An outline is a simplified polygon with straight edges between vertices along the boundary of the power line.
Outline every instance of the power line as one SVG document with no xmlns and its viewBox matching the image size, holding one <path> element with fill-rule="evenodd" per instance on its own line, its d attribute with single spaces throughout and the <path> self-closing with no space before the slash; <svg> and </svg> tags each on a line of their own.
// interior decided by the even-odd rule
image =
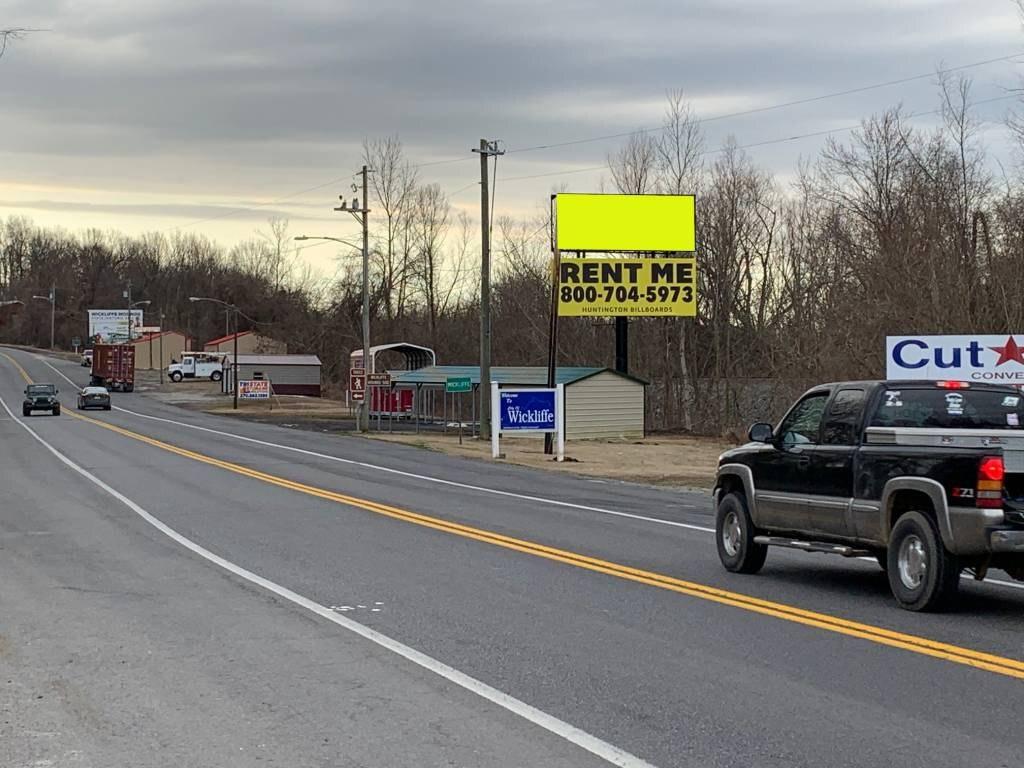
<svg viewBox="0 0 1024 768">
<path fill-rule="evenodd" d="M 189 228 L 201 224 L 232 217 L 237 214 L 277 205 L 284 201 L 305 195 L 350 179 L 350 174 L 332 179 L 308 188 L 284 195 L 274 200 L 262 203 L 257 203 L 244 207 L 230 209 L 221 214 L 174 226 L 163 231 L 167 232 Z M 473 157 L 454 157 L 445 159 L 415 164 L 410 167 L 415 169 L 468 161 Z"/>
<path fill-rule="evenodd" d="M 1024 56 L 1024 52 L 1016 53 L 893 80 L 857 87 L 816 96 L 697 119 L 693 123 L 702 124 L 786 108 L 921 80 L 943 74 L 967 70 Z M 202 224 L 233 217 L 238 214 L 275 205 L 348 180 L 346 175 L 277 198 L 271 201 L 231 209 L 219 214 L 167 228 L 164 232 L 177 231 Z M 623 138 L 639 133 L 660 133 L 664 128 L 641 128 L 630 131 L 527 147 L 508 149 L 507 153 L 522 153 L 584 144 Z M 472 161 L 472 156 L 458 156 L 415 164 L 410 167 L 415 169 Z M 591 168 L 508 178 L 504 180 L 510 181 L 597 170 L 605 166 L 596 166 Z M 778 140 L 772 143 L 794 140 L 822 134 L 818 133 Z M 451 198 L 474 186 L 475 182 L 452 193 Z"/>
<path fill-rule="evenodd" d="M 785 143 L 808 138 L 855 130 L 861 127 L 861 124 L 847 126 L 806 133 L 792 136 L 755 142 L 736 146 L 735 149 L 749 149 L 769 145 Z M 599 170 L 607 170 L 608 166 L 607 163 L 601 165 L 535 174 L 509 177 L 504 177 L 503 181 L 507 182 L 591 172 Z M 975 102 L 970 106 L 977 106 L 990 103 L 1019 98 L 1016 93 Z M 925 112 L 912 113 L 905 115 L 905 119 L 910 119 L 941 114 L 943 110 L 938 109 Z M 726 151 L 728 147 L 700 151 L 700 156 L 716 154 Z"/>
<path fill-rule="evenodd" d="M 796 106 L 916 81 L 944 74 L 956 72 L 1009 60 L 1024 55 L 1024 51 L 1013 54 L 943 69 L 923 74 L 882 82 L 785 102 L 702 118 L 695 119 L 693 124 L 702 124 Z M 664 126 L 655 128 L 640 128 L 626 132 L 540 145 L 506 150 L 509 154 L 527 152 L 578 145 L 628 137 L 635 134 L 658 133 L 664 131 Z"/>
</svg>

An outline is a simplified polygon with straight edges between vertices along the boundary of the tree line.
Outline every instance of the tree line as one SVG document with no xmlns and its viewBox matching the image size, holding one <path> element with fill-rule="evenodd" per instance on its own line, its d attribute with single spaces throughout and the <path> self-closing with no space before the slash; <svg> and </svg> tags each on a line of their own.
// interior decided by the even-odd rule
<svg viewBox="0 0 1024 768">
<path fill-rule="evenodd" d="M 1022 332 L 1024 309 L 1015 292 L 1024 277 L 1024 188 L 1018 175 L 996 172 L 981 140 L 981 124 L 972 112 L 970 81 L 939 77 L 939 127 L 916 128 L 900 107 L 871 117 L 845 139 L 830 138 L 785 186 L 731 141 L 709 150 L 697 119 L 682 93 L 670 93 L 661 130 L 634 134 L 608 156 L 608 188 L 619 192 L 695 194 L 697 202 L 698 315 L 695 319 L 639 318 L 630 321 L 630 372 L 648 381 L 648 427 L 713 434 L 737 432 L 750 420 L 775 416 L 799 390 L 816 381 L 884 376 L 884 337 L 889 333 Z M 85 309 L 124 307 L 123 286 L 131 279 L 134 297 L 149 300 L 147 325 L 162 311 L 166 327 L 180 329 L 200 342 L 224 334 L 224 316 L 214 305 L 188 303 L 189 295 L 213 296 L 237 304 L 266 333 L 287 343 L 291 351 L 319 354 L 329 390 L 340 393 L 346 380 L 348 352 L 361 346 L 361 277 L 354 249 L 339 253 L 337 276 L 321 280 L 297 261 L 286 221 L 276 220 L 253 238 L 227 249 L 197 233 L 131 236 L 94 230 L 75 234 L 35 226 L 28 219 L 11 217 L 0 226 L 0 299 L 20 298 L 28 303 L 0 332 L 0 340 L 44 346 L 49 342 L 49 305 L 26 298 L 57 286 L 57 346 L 85 333 Z M 422 179 L 396 136 L 366 141 L 363 160 L 376 171 L 371 177 L 371 324 L 374 343 L 402 340 L 433 347 L 441 363 L 475 363 L 479 355 L 479 229 L 476 221 L 454 208 L 441 186 Z M 535 217 L 497 217 L 493 223 L 494 273 L 492 280 L 494 365 L 546 364 L 551 271 L 550 224 L 546 204 Z M 614 337 L 611 322 L 582 318 L 561 319 L 558 359 L 564 365 L 613 365 Z"/>
</svg>

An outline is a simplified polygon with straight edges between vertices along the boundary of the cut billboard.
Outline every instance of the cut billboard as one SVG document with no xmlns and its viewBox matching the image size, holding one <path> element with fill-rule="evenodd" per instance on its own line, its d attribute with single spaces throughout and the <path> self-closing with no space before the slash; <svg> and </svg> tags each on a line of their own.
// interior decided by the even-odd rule
<svg viewBox="0 0 1024 768">
<path fill-rule="evenodd" d="M 89 333 L 89 343 L 123 343 L 142 335 L 143 321 L 143 310 L 111 309 L 89 309 L 88 313 Z"/>
<path fill-rule="evenodd" d="M 887 337 L 886 344 L 887 364 L 886 375 L 889 380 L 932 379 L 1000 383 L 1024 386 L 1024 336 L 1020 336 L 1021 344 L 1015 335 L 999 334 L 995 335 L 946 335 L 894 336 Z"/>
</svg>

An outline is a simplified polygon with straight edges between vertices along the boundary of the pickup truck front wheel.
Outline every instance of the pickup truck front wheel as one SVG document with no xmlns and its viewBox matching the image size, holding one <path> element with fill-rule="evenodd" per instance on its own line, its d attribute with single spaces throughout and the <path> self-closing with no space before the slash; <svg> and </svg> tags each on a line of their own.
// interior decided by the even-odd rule
<svg viewBox="0 0 1024 768">
<path fill-rule="evenodd" d="M 728 493 L 720 500 L 716 515 L 716 537 L 718 553 L 723 566 L 730 572 L 753 574 L 761 569 L 765 562 L 768 546 L 755 543 L 754 538 L 756 531 L 748 511 L 744 497 L 735 493 Z"/>
<path fill-rule="evenodd" d="M 947 607 L 955 597 L 959 583 L 960 568 L 956 557 L 945 549 L 935 521 L 921 512 L 910 511 L 900 517 L 893 528 L 889 541 L 887 574 L 893 594 L 901 607 L 913 611 L 936 611 Z"/>
</svg>

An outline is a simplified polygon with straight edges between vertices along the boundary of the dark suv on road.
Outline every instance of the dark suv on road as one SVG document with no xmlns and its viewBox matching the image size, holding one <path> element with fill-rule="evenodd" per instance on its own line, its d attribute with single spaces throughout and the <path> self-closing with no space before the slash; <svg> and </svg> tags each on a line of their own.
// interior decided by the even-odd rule
<svg viewBox="0 0 1024 768">
<path fill-rule="evenodd" d="M 826 384 L 810 389 L 776 426 L 756 423 L 749 431 L 750 443 L 721 455 L 715 489 L 717 547 L 722 564 L 730 571 L 753 574 L 762 567 L 769 547 L 784 547 L 856 557 L 875 557 L 886 573 L 898 605 L 911 610 L 932 610 L 947 604 L 956 592 L 962 570 L 981 580 L 991 568 L 1000 568 L 1016 580 L 1024 580 L 1024 391 L 1006 386 L 954 381 L 865 381 Z"/>
<path fill-rule="evenodd" d="M 23 402 L 23 416 L 27 417 L 31 415 L 32 411 L 48 411 L 53 415 L 60 415 L 61 405 L 57 398 L 58 390 L 54 384 L 31 384 L 25 388 L 25 398 Z"/>
</svg>

